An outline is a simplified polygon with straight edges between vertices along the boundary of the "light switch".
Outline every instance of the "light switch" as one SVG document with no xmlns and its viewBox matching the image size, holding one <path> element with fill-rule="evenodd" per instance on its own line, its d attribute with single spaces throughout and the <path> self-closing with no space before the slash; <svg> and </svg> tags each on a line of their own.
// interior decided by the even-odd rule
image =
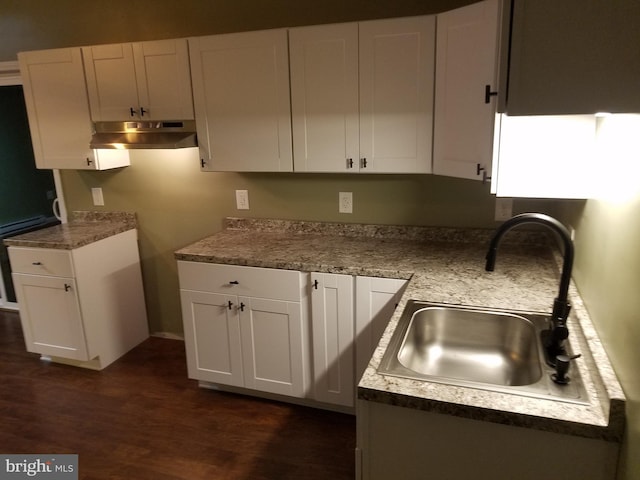
<svg viewBox="0 0 640 480">
<path fill-rule="evenodd" d="M 94 206 L 104 206 L 104 199 L 102 189 L 102 188 L 97 187 L 99 188 L 91 188 L 92 198 L 93 196 L 93 202 Z"/>
</svg>

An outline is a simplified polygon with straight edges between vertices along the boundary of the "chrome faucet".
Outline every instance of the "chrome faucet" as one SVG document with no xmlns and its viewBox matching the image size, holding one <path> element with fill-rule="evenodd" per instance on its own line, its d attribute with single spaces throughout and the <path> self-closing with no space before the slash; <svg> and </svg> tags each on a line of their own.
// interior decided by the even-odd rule
<svg viewBox="0 0 640 480">
<path fill-rule="evenodd" d="M 564 245 L 564 259 L 558 295 L 553 304 L 550 328 L 542 332 L 541 337 L 547 363 L 555 367 L 557 355 L 565 355 L 564 340 L 568 338 L 567 318 L 571 308 L 568 298 L 568 292 L 573 264 L 574 250 L 570 234 L 566 227 L 553 217 L 538 213 L 524 213 L 513 217 L 502 224 L 496 231 L 491 241 L 489 250 L 486 256 L 486 271 L 494 271 L 498 245 L 503 235 L 514 227 L 526 223 L 536 223 L 544 225 L 557 233 L 560 237 Z"/>
</svg>

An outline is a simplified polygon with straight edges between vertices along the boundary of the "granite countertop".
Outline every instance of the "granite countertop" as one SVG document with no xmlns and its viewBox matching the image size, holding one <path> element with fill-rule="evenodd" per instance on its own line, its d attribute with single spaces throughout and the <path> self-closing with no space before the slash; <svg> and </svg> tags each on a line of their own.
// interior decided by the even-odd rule
<svg viewBox="0 0 640 480">
<path fill-rule="evenodd" d="M 71 222 L 38 230 L 4 239 L 5 246 L 14 246 L 71 250 L 132 229 L 136 228 L 136 219 L 134 213 L 122 212 L 100 212 L 78 211 L 71 214 Z"/>
<path fill-rule="evenodd" d="M 550 313 L 552 301 L 557 294 L 559 278 L 558 259 L 550 247 L 550 237 L 539 231 L 511 231 L 503 239 L 494 272 L 484 272 L 484 259 L 492 230 L 343 224 L 228 218 L 224 230 L 174 252 L 176 260 L 229 264 L 303 271 L 408 279 L 408 286 L 358 386 L 358 395 L 360 399 L 499 423 L 620 442 L 624 431 L 624 395 L 580 297 L 572 284 L 569 294 L 573 309 L 569 319 L 570 341 L 574 349 L 584 354 L 576 360 L 591 403 L 586 405 L 394 377 L 377 374 L 377 368 L 408 299 L 440 303 L 459 304 Z"/>
</svg>

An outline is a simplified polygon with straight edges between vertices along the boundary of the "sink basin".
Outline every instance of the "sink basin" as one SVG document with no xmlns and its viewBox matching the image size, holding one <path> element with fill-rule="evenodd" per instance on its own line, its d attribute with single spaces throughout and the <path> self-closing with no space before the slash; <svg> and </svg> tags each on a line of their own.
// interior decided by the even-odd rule
<svg viewBox="0 0 640 480">
<path fill-rule="evenodd" d="M 459 308 L 448 308 L 440 306 L 433 306 L 420 309 L 413 314 L 398 353 L 398 361 L 405 367 L 420 374 L 481 382 L 499 385 L 525 385 L 535 383 L 543 375 L 539 360 L 536 330 L 532 322 L 521 316 L 507 313 L 488 312 Z"/>
<path fill-rule="evenodd" d="M 558 385 L 550 379 L 555 370 L 546 364 L 540 340 L 540 332 L 549 328 L 549 319 L 545 314 L 466 306 L 439 304 L 409 300 L 378 368 L 378 372 L 385 375 L 540 397 L 557 399 L 578 403 L 589 403 L 577 366 L 573 365 L 569 373 L 572 382 L 566 385 Z M 568 354 L 572 350 L 568 344 Z"/>
</svg>

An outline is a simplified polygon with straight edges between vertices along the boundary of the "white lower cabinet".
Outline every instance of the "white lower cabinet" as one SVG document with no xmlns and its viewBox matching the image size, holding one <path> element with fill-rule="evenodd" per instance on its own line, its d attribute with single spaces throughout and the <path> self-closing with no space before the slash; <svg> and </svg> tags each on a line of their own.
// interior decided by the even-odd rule
<svg viewBox="0 0 640 480">
<path fill-rule="evenodd" d="M 55 361 L 93 369 L 103 369 L 149 336 L 137 243 L 137 232 L 130 230 L 75 249 L 68 250 L 12 246 L 8 248 L 27 351 L 45 355 Z"/>
<path fill-rule="evenodd" d="M 311 273 L 311 319 L 313 340 L 314 392 L 316 400 L 332 404 L 350 407 L 354 406 L 356 387 L 388 323 L 403 292 L 406 281 L 395 279 L 335 274 Z"/>
<path fill-rule="evenodd" d="M 311 311 L 313 343 L 314 389 L 314 398 L 319 401 L 350 407 L 354 406 L 355 393 L 354 364 L 354 298 L 353 293 L 354 277 L 350 275 L 318 273 L 311 273 Z"/>
<path fill-rule="evenodd" d="M 308 357 L 306 319 L 302 307 L 303 278 L 301 272 L 262 268 L 179 261 L 178 265 L 188 370 L 189 377 L 198 380 L 296 397 L 304 397 L 308 384 Z"/>
<path fill-rule="evenodd" d="M 402 280 L 323 273 L 305 273 L 296 271 L 184 261 L 178 261 L 178 266 L 188 372 L 190 378 L 215 384 L 313 400 L 324 404 L 350 408 L 355 406 L 356 386 L 396 306 L 406 281 Z"/>
</svg>

